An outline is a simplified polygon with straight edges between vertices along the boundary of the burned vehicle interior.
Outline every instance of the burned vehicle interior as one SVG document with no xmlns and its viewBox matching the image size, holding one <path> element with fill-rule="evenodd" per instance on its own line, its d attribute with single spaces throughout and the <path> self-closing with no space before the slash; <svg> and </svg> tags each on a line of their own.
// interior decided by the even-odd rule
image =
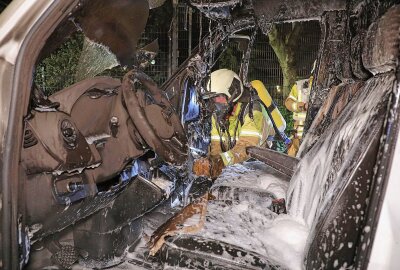
<svg viewBox="0 0 400 270">
<path fill-rule="evenodd" d="M 166 1 L 146 0 L 85 1 L 80 0 L 43 43 L 34 71 L 38 72 L 40 64 L 76 33 L 83 35 L 86 42 L 93 42 L 102 48 L 101 61 L 86 62 L 86 71 L 79 70 L 76 82 L 53 93 L 45 93 L 33 80 L 29 105 L 24 121 L 23 143 L 20 160 L 23 176 L 20 180 L 24 201 L 18 221 L 19 253 L 18 264 L 27 269 L 311 269 L 366 268 L 374 239 L 375 213 L 385 186 L 394 135 L 398 127 L 393 124 L 398 94 L 398 71 L 400 15 L 399 1 L 339 0 L 322 1 L 234 0 L 188 0 L 187 5 L 201 13 L 210 23 L 209 29 L 189 56 L 161 86 L 147 72 L 147 68 L 156 56 L 159 47 L 156 39 L 144 45 L 140 40 L 151 12 L 163 5 Z M 310 20 L 319 21 L 321 37 L 302 143 L 296 158 L 262 147 L 247 148 L 250 160 L 226 167 L 218 178 L 214 180 L 191 173 L 194 160 L 207 154 L 210 137 L 212 112 L 206 98 L 208 92 L 206 84 L 219 56 L 230 42 L 237 42 L 242 50 L 239 76 L 245 85 L 252 85 L 248 78 L 249 60 L 257 30 L 267 35 L 273 25 Z M 276 213 L 270 209 L 275 198 L 285 198 L 287 213 Z M 117 67 L 121 71 L 118 77 L 104 71 Z M 288 138 L 274 126 L 283 141 Z"/>
</svg>

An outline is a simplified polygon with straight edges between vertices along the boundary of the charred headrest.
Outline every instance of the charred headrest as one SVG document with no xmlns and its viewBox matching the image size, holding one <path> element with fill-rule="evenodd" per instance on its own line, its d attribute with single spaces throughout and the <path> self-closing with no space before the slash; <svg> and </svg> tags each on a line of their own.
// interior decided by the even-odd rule
<svg viewBox="0 0 400 270">
<path fill-rule="evenodd" d="M 362 59 L 364 67 L 374 74 L 378 74 L 387 72 L 391 70 L 395 70 L 398 62 L 400 39 L 400 5 L 396 5 L 391 8 L 377 21 L 371 24 L 369 28 L 364 42 L 364 46 L 362 54 Z"/>
</svg>

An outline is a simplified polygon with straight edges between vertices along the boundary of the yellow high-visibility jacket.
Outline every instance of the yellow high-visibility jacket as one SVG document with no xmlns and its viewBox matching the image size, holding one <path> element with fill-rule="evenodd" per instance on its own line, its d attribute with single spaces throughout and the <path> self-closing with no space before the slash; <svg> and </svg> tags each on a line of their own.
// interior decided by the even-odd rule
<svg viewBox="0 0 400 270">
<path fill-rule="evenodd" d="M 295 120 L 294 127 L 295 128 L 297 137 L 301 138 L 303 134 L 304 123 L 306 118 L 306 111 L 299 110 L 298 103 L 302 102 L 304 103 L 308 103 L 309 99 L 311 86 L 313 78 L 312 79 L 312 75 L 309 79 L 300 80 L 296 82 L 293 86 L 289 95 L 285 101 L 285 105 L 287 109 L 293 112 L 293 119 Z M 307 88 L 302 87 L 303 84 L 308 81 L 309 87 Z"/>
<path fill-rule="evenodd" d="M 274 134 L 275 132 L 269 119 L 265 119 L 260 104 L 255 101 L 253 109 L 253 120 L 250 116 L 248 108 L 242 108 L 243 103 L 238 103 L 232 114 L 229 118 L 229 133 L 232 141 L 236 138 L 236 143 L 230 150 L 228 146 L 229 142 L 227 133 L 220 130 L 214 117 L 212 117 L 211 143 L 210 146 L 210 155 L 213 157 L 220 155 L 225 165 L 225 166 L 230 165 L 244 161 L 248 159 L 248 156 L 246 152 L 246 147 L 251 146 L 258 146 L 264 143 L 268 135 Z M 239 118 L 242 109 L 244 109 L 243 120 L 243 125 Z M 222 153 L 221 140 L 224 145 L 225 149 L 229 149 L 228 151 Z"/>
</svg>

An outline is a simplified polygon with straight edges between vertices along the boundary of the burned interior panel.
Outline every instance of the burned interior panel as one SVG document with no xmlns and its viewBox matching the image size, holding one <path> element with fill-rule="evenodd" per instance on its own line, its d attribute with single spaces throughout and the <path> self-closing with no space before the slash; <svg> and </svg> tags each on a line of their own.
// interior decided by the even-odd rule
<svg viewBox="0 0 400 270">
<path fill-rule="evenodd" d="M 389 7 L 399 3 L 396 1 L 352 1 L 346 12 L 328 12 L 322 16 L 323 31 L 325 32 L 320 54 L 322 58 L 321 63 L 325 64 L 330 63 L 329 67 L 335 67 L 338 73 L 332 69 L 331 76 L 326 69 L 322 68 L 322 72 L 319 71 L 316 75 L 316 79 L 314 83 L 314 90 L 311 96 L 311 104 L 308 112 L 309 116 L 306 121 L 305 130 L 307 131 L 322 104 L 324 97 L 328 94 L 326 90 L 326 85 L 317 83 L 319 76 L 329 76 L 326 80 L 322 80 L 326 84 L 331 86 L 348 81 L 361 81 L 371 77 L 371 73 L 364 65 L 362 58 L 364 44 L 364 40 L 369 26 L 387 11 Z M 339 48 L 335 38 L 330 40 L 331 35 L 335 35 L 341 40 Z M 331 60 L 327 59 L 322 59 L 326 57 L 333 57 Z M 327 53 L 331 50 L 339 50 L 335 52 Z M 337 60 L 341 58 L 342 56 L 344 60 Z M 338 16 L 343 17 L 343 20 Z"/>
<path fill-rule="evenodd" d="M 180 118 L 156 84 L 140 70 L 153 57 L 157 47 L 156 41 L 137 50 L 138 40 L 145 27 L 149 11 L 149 3 L 145 1 L 117 1 L 110 4 L 106 1 L 93 3 L 81 2 L 74 12 L 60 25 L 42 51 L 39 61 L 55 49 L 73 32 L 82 31 L 87 38 L 97 43 L 107 45 L 122 66 L 137 67 L 121 79 L 106 77 L 86 78 L 49 96 L 45 96 L 41 89 L 34 88 L 31 109 L 25 120 L 24 148 L 21 154 L 23 166 L 27 175 L 25 195 L 27 202 L 25 223 L 29 225 L 32 232 L 29 242 L 34 248 L 53 254 L 51 261 L 64 268 L 69 268 L 81 257 L 76 250 L 86 251 L 82 264 L 104 267 L 117 263 L 112 258 L 123 256 L 127 246 L 138 241 L 142 233 L 141 216 L 172 196 L 171 191 L 180 188 L 184 172 L 178 167 L 170 168 L 168 164 L 184 165 L 187 158 L 186 136 L 180 123 Z M 29 268 L 42 267 L 44 252 L 32 253 Z M 150 8 L 155 8 L 163 3 L 152 1 Z"/>
<path fill-rule="evenodd" d="M 381 170 L 391 162 L 383 145 L 393 142 L 391 126 L 389 104 L 393 107 L 394 91 L 398 84 L 398 61 L 400 10 L 398 1 L 284 1 L 187 1 L 188 5 L 210 20 L 209 30 L 188 58 L 162 86 L 146 73 L 146 68 L 156 55 L 158 48 L 157 40 L 143 46 L 138 46 L 151 9 L 159 8 L 166 1 L 144 0 L 117 0 L 113 1 L 79 1 L 75 8 L 61 23 L 47 41 L 38 58 L 37 65 L 75 32 L 85 35 L 85 42 L 102 45 L 123 72 L 122 77 L 100 76 L 103 67 L 84 74 L 75 83 L 48 96 L 34 84 L 27 114 L 24 119 L 23 147 L 21 153 L 24 209 L 20 221 L 20 262 L 27 270 L 55 266 L 64 269 L 135 267 L 139 269 L 298 269 L 364 267 L 368 258 L 368 249 L 372 245 L 370 232 L 377 223 L 372 216 L 378 200 L 376 187 L 388 176 Z M 267 35 L 273 24 L 318 19 L 323 33 L 315 71 L 303 140 L 298 156 L 294 158 L 262 147 L 247 148 L 251 160 L 225 168 L 217 180 L 192 174 L 193 160 L 208 155 L 213 107 L 209 102 L 207 83 L 219 57 L 229 42 L 241 42 L 243 52 L 239 75 L 244 85 L 252 89 L 248 79 L 249 61 L 258 29 Z M 274 125 L 279 140 L 291 140 Z M 276 202 L 282 199 L 284 204 L 276 211 Z M 253 102 L 255 89 L 246 98 Z"/>
<path fill-rule="evenodd" d="M 315 111 L 308 116 L 311 123 L 316 115 L 318 120 L 310 130 L 310 135 L 305 141 L 301 160 L 292 179 L 293 184 L 289 188 L 289 215 L 304 214 L 310 230 L 305 253 L 306 268 L 323 268 L 348 267 L 356 264 L 357 251 L 354 246 L 366 241 L 362 235 L 370 227 L 364 227 L 369 206 L 367 202 L 371 195 L 371 187 L 376 181 L 373 168 L 378 161 L 376 156 L 386 116 L 385 109 L 393 89 L 396 85 L 396 79 L 391 71 L 390 56 L 381 62 L 377 56 L 373 64 L 369 64 L 369 58 L 380 51 L 372 37 L 362 39 L 358 45 L 365 49 L 350 57 L 350 47 L 351 36 L 349 28 L 349 12 L 347 4 L 340 8 L 321 13 L 324 38 L 317 70 L 317 78 L 314 83 L 314 101 Z M 190 233 L 186 232 L 168 240 L 162 253 L 168 265 L 173 267 L 202 268 L 218 269 L 219 261 L 224 255 L 223 247 L 228 242 L 233 251 L 240 244 L 223 232 L 239 237 L 241 230 L 240 226 L 230 227 L 234 209 L 226 217 L 218 211 L 233 204 L 243 202 L 249 203 L 250 198 L 238 195 L 243 193 L 238 192 L 232 197 L 213 197 L 209 203 L 206 219 L 212 220 L 213 210 L 227 227 L 218 233 L 212 234 L 221 228 L 213 222 L 203 224 L 203 230 Z M 309 187 L 300 183 L 302 178 L 309 180 L 309 176 L 314 177 L 312 182 L 326 179 L 319 198 L 314 203 L 319 202 L 318 206 L 310 204 L 299 194 Z M 357 57 L 362 58 L 363 69 L 374 74 L 368 76 L 369 80 L 362 80 L 353 70 L 357 69 L 351 61 Z M 249 259 L 247 267 L 270 269 L 276 267 L 276 256 L 261 266 Z M 383 25 L 388 18 L 394 18 L 395 7 L 389 9 L 379 6 L 387 12 L 387 16 L 380 16 L 377 24 Z M 319 160 L 318 151 L 326 152 L 324 145 L 328 145 L 331 161 Z M 228 259 L 229 268 L 233 269 L 243 262 L 238 256 Z M 391 27 L 383 28 L 376 32 L 377 26 L 373 25 L 367 30 L 371 33 L 389 33 Z M 368 140 L 368 144 L 362 147 L 352 147 L 353 143 Z M 285 260 L 277 264 L 285 268 L 296 269 L 293 265 L 285 265 Z M 188 224 L 193 224 L 193 219 L 202 219 L 195 215 L 189 215 Z M 202 250 L 203 243 L 212 243 L 210 250 Z M 237 179 L 241 179 L 243 173 L 246 169 L 241 168 Z M 319 193 L 313 186 L 308 194 Z M 224 171 L 229 177 L 234 169 Z M 359 110 L 367 113 L 368 117 L 361 116 Z M 234 181 L 231 177 L 228 186 L 234 185 Z M 220 205 L 214 209 L 214 199 Z M 371 120 L 374 125 L 367 125 L 367 121 Z M 393 30 L 393 36 L 397 36 L 397 30 Z M 238 216 L 237 220 L 243 220 L 244 216 Z M 396 23 L 389 24 L 396 29 Z M 344 127 L 351 126 L 351 132 Z M 376 67 L 380 72 L 372 72 Z M 391 55 L 396 58 L 397 52 Z M 188 214 L 182 210 L 182 215 Z M 379 40 L 384 43 L 385 38 Z M 326 97 L 330 98 L 325 102 Z"/>
<path fill-rule="evenodd" d="M 269 2 L 255 0 L 253 4 L 254 8 L 255 14 L 263 24 L 268 23 L 273 23 L 296 20 L 308 20 L 318 18 L 322 16 L 326 12 L 333 11 L 346 10 L 346 1 L 341 0 L 329 1 L 308 1 L 306 4 L 302 1 L 293 0 L 282 3 L 281 1 L 267 1 Z"/>
<path fill-rule="evenodd" d="M 328 129 L 321 138 L 301 160 L 287 189 L 289 215 L 276 215 L 268 210 L 259 217 L 254 213 L 260 213 L 257 191 L 250 196 L 238 196 L 234 193 L 230 196 L 214 196 L 207 205 L 206 221 L 202 230 L 193 232 L 182 232 L 167 243 L 164 255 L 169 265 L 193 268 L 218 265 L 218 261 L 224 253 L 220 251 L 228 243 L 232 250 L 239 246 L 251 250 L 258 250 L 259 256 L 257 260 L 270 262 L 260 268 L 273 269 L 277 265 L 290 269 L 300 269 L 303 261 L 295 255 L 298 250 L 292 250 L 288 247 L 293 244 L 285 238 L 285 234 L 279 231 L 292 216 L 303 219 L 306 224 L 299 223 L 293 228 L 304 228 L 296 232 L 298 238 L 301 234 L 308 239 L 303 241 L 305 254 L 306 268 L 348 266 L 354 264 L 355 252 L 354 246 L 359 241 L 367 207 L 366 202 L 373 179 L 373 168 L 376 161 L 375 156 L 370 153 L 376 153 L 384 116 L 380 113 L 384 110 L 393 86 L 394 79 L 393 74 L 370 79 L 367 83 L 364 91 L 358 93 L 346 111 L 351 109 L 352 113 L 343 113 Z M 267 187 L 269 182 L 277 183 L 264 172 L 272 169 L 263 164 L 255 168 L 253 164 L 246 164 L 244 168 L 240 167 L 226 169 L 221 177 L 229 179 L 225 184 L 229 190 L 245 179 L 249 171 L 254 175 L 260 174 L 260 181 Z M 233 255 L 228 264 L 231 269 L 240 262 L 249 267 L 254 266 L 253 260 L 243 262 L 240 256 Z M 201 244 L 208 241 L 213 242 L 217 246 L 205 254 L 201 249 Z M 360 148 L 354 145 L 354 140 L 373 138 L 368 145 Z M 281 247 L 286 242 L 289 246 L 280 251 L 275 249 L 277 235 Z M 187 220 L 188 225 L 201 218 L 197 215 L 191 215 Z M 365 111 L 370 105 L 373 109 L 367 115 L 357 114 L 357 110 Z M 375 124 L 365 130 L 365 124 L 373 118 Z M 321 152 L 329 154 L 324 160 L 320 160 Z M 258 182 L 253 178 L 251 182 L 253 186 Z M 349 115 L 359 115 L 349 120 Z M 256 230 L 256 224 L 264 224 Z M 312 198 L 303 196 L 313 193 Z M 243 244 L 244 239 L 253 239 Z M 316 168 L 308 164 L 319 164 Z M 290 256 L 292 260 L 287 260 L 285 256 Z M 349 126 L 357 127 L 350 131 Z M 181 254 L 178 259 L 174 254 Z M 386 89 L 381 92 L 375 89 Z M 264 204 L 268 200 L 264 197 Z M 242 191 L 237 194 L 246 194 Z M 290 222 L 299 222 L 297 219 Z M 182 210 L 182 215 L 187 214 Z"/>
</svg>

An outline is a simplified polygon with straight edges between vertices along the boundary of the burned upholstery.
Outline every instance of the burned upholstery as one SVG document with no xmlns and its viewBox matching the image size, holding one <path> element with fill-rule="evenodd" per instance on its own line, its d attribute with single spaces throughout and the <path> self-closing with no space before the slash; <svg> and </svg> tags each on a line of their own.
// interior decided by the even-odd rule
<svg viewBox="0 0 400 270">
<path fill-rule="evenodd" d="M 35 234 L 35 238 L 40 238 L 60 230 L 73 223 L 101 209 L 114 200 L 124 189 L 124 183 L 114 182 L 110 184 L 120 184 L 111 189 L 103 188 L 100 184 L 114 179 L 131 160 L 143 154 L 144 148 L 140 137 L 135 134 L 137 132 L 122 102 L 122 95 L 120 89 L 121 81 L 108 77 L 96 77 L 79 82 L 50 96 L 49 100 L 60 103 L 59 108 L 43 111 L 33 110 L 30 117 L 25 121 L 25 141 L 21 156 L 23 165 L 26 170 L 27 175 L 25 199 L 30 202 L 27 206 L 27 224 L 40 224 L 41 229 Z M 161 196 L 158 191 L 154 198 L 158 201 Z"/>
<path fill-rule="evenodd" d="M 215 181 L 210 191 L 214 198 L 219 201 L 230 200 L 235 200 L 239 201 L 248 200 L 253 200 L 254 203 L 258 203 L 262 202 L 267 207 L 269 207 L 272 199 L 281 198 L 285 198 L 286 194 L 286 190 L 289 184 L 289 179 L 285 179 L 285 176 L 259 161 L 254 162 L 245 162 L 244 165 L 239 164 L 232 166 L 225 170 L 223 174 Z"/>
<path fill-rule="evenodd" d="M 302 142 L 298 155 L 298 157 L 302 157 L 315 143 L 326 129 L 341 113 L 347 105 L 360 89 L 364 86 L 365 82 L 361 81 L 353 83 L 343 83 L 337 86 L 331 88 L 327 97 L 325 101 L 319 110 L 307 134 L 307 138 Z"/>
<path fill-rule="evenodd" d="M 62 90 L 57 92 L 49 97 L 49 100 L 53 102 L 58 102 L 60 105 L 58 109 L 68 114 L 71 114 L 72 108 L 77 100 L 86 92 L 93 89 L 102 90 L 104 91 L 118 88 L 121 84 L 120 80 L 107 77 L 96 77 L 92 78 L 78 82 Z"/>
<path fill-rule="evenodd" d="M 203 228 L 183 235 L 181 234 L 175 237 L 167 238 L 162 253 L 166 262 L 171 265 L 197 269 L 203 267 L 207 269 L 268 269 L 279 264 L 268 256 L 271 251 L 279 258 L 279 250 L 267 250 L 273 236 L 280 233 L 277 224 L 284 225 L 292 220 L 280 217 L 267 208 L 271 205 L 272 199 L 285 197 L 285 192 L 289 184 L 282 175 L 260 161 L 253 161 L 242 164 L 236 164 L 225 169 L 222 174 L 215 182 L 210 191 L 211 195 L 207 205 L 207 211 L 204 217 L 199 214 L 194 215 L 184 223 L 183 227 L 186 228 L 201 221 Z M 290 254 L 298 252 L 295 247 Z M 303 236 L 304 227 L 300 227 Z M 290 241 L 286 237 L 285 242 Z"/>
<path fill-rule="evenodd" d="M 306 1 L 306 2 L 299 0 L 282 1 L 278 0 L 262 1 L 264 0 L 254 0 L 254 10 L 256 15 L 262 23 L 271 23 L 276 22 L 291 21 L 295 19 L 316 18 L 320 17 L 323 13 L 327 11 L 338 10 L 346 10 L 346 1 L 342 0 L 320 0 Z"/>
<path fill-rule="evenodd" d="M 400 18 L 400 6 L 396 6 L 388 10 L 388 11 L 381 19 L 376 22 L 372 23 L 367 32 L 362 53 L 362 60 L 365 68 L 375 75 L 378 74 L 390 71 L 394 71 L 397 67 L 399 55 L 399 40 Z"/>
<path fill-rule="evenodd" d="M 143 31 L 144 31 L 149 13 L 149 4 L 147 0 L 135 0 L 137 1 L 122 0 L 114 1 L 102 0 L 96 1 L 87 1 L 77 18 L 77 20 L 84 32 L 86 36 L 92 40 L 105 45 L 115 54 L 122 66 L 131 66 L 136 63 L 136 53 L 137 45 Z"/>
<path fill-rule="evenodd" d="M 333 122 L 328 130 L 340 129 L 339 135 L 343 137 L 353 134 L 352 144 L 358 144 L 357 148 L 350 145 L 335 148 L 336 156 L 342 151 L 348 156 L 353 155 L 358 159 L 352 158 L 346 168 L 340 169 L 335 158 L 332 169 L 340 170 L 341 181 L 337 183 L 337 188 L 333 190 L 332 185 L 327 190 L 331 197 L 325 199 L 324 208 L 318 215 L 318 219 L 314 222 L 315 234 L 311 237 L 307 259 L 307 268 L 314 268 L 320 266 L 329 267 L 346 267 L 354 264 L 358 252 L 362 249 L 367 249 L 370 242 L 366 242 L 362 247 L 353 247 L 362 240 L 362 235 L 366 220 L 365 214 L 368 208 L 368 200 L 370 188 L 376 180 L 373 169 L 377 161 L 377 155 L 381 133 L 386 114 L 386 108 L 389 97 L 393 89 L 397 84 L 396 76 L 399 41 L 399 35 L 400 11 L 399 6 L 394 6 L 380 19 L 369 27 L 363 46 L 363 52 L 362 59 L 365 67 L 375 76 L 366 81 L 350 102 L 343 110 L 337 121 Z M 336 248 L 335 255 L 327 254 L 325 247 L 331 245 Z M 327 139 L 322 135 L 319 141 Z M 331 181 L 331 172 L 327 177 Z M 341 192 L 336 195 L 331 195 L 336 192 Z M 350 126 L 348 122 L 354 122 Z"/>
<path fill-rule="evenodd" d="M 310 150 L 303 155 L 291 180 L 287 192 L 288 215 L 276 215 L 267 211 L 268 200 L 254 202 L 253 196 L 228 196 L 222 192 L 222 186 L 230 186 L 228 182 L 223 185 L 217 181 L 212 189 L 216 200 L 209 202 L 204 228 L 193 236 L 186 235 L 170 238 L 165 247 L 163 255 L 167 264 L 183 266 L 191 268 L 211 265 L 210 269 L 217 269 L 223 260 L 223 268 L 236 269 L 238 265 L 252 269 L 273 269 L 279 266 L 291 269 L 321 269 L 346 268 L 355 264 L 356 253 L 366 219 L 367 205 L 371 184 L 375 181 L 373 168 L 376 164 L 380 138 L 384 123 L 387 106 L 391 92 L 397 84 L 395 73 L 396 67 L 397 51 L 385 52 L 373 51 L 389 35 L 398 36 L 398 28 L 386 23 L 389 17 L 384 17 L 375 24 L 370 27 L 364 47 L 372 49 L 370 56 L 365 49 L 363 60 L 375 76 L 363 82 L 341 85 L 331 89 L 332 93 L 317 121 L 321 124 L 325 122 L 326 128 L 321 132 L 318 141 L 311 137 Z M 284 230 L 281 221 L 286 219 L 296 223 L 289 229 L 296 228 L 296 236 L 306 236 L 295 243 L 288 241 L 286 234 L 292 230 Z M 244 175 L 229 173 L 235 168 L 228 168 L 223 172 L 229 175 L 231 185 L 235 187 Z M 387 12 L 391 18 L 398 18 L 400 10 L 396 6 Z M 205 251 L 201 247 L 202 243 L 213 243 L 214 249 Z M 178 250 L 182 260 L 173 260 L 167 254 L 177 254 Z M 393 39 L 391 48 L 398 47 L 397 39 Z M 231 257 L 227 258 L 225 250 L 233 251 Z M 270 238 L 270 243 L 260 237 Z M 390 34 L 381 35 L 386 31 L 392 31 Z"/>
<path fill-rule="evenodd" d="M 139 156 L 143 153 L 143 148 L 138 139 L 139 137 L 134 135 L 135 129 L 126 110 L 123 105 L 119 89 L 121 81 L 108 77 L 96 77 L 79 82 L 50 96 L 49 100 L 60 103 L 58 110 L 42 111 L 34 111 L 31 118 L 26 122 L 27 132 L 31 132 L 38 143 L 25 148 L 22 152 L 23 163 L 27 170 L 28 174 L 41 173 L 48 173 L 59 174 L 66 172 L 81 171 L 86 168 L 93 167 L 98 167 L 95 172 L 91 171 L 90 179 L 94 179 L 98 182 L 104 181 L 121 171 L 131 158 Z M 63 135 L 67 130 L 77 134 Z M 71 146 L 67 146 L 70 139 Z M 115 121 L 114 128 L 112 121 Z M 72 141 L 76 141 L 74 146 Z"/>
</svg>

